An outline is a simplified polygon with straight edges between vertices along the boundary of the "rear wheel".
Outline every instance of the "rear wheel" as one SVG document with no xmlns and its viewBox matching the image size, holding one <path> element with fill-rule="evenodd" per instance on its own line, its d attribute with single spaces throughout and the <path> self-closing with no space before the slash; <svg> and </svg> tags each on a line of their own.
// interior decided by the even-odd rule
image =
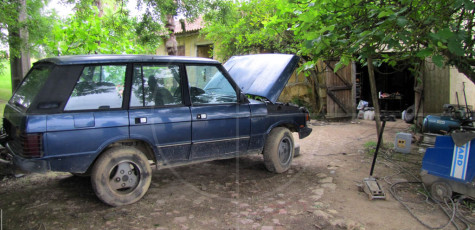
<svg viewBox="0 0 475 230">
<path fill-rule="evenodd" d="M 151 182 L 151 168 L 147 158 L 141 151 L 131 147 L 116 147 L 108 150 L 101 155 L 94 165 L 92 171 L 91 180 L 92 186 L 97 197 L 105 203 L 114 206 L 118 206 L 130 204 L 138 201 L 146 194 Z"/>
<path fill-rule="evenodd" d="M 287 171 L 290 167 L 293 158 L 294 152 L 294 142 L 292 134 L 287 128 L 277 127 L 272 130 L 267 138 L 264 148 L 264 162 L 266 167 L 269 171 L 277 173 L 281 173 Z"/>
</svg>

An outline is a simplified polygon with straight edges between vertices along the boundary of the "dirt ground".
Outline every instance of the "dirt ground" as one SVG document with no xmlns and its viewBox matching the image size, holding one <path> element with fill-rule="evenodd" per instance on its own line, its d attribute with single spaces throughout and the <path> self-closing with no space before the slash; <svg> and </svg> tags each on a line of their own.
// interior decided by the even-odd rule
<svg viewBox="0 0 475 230">
<path fill-rule="evenodd" d="M 443 226 L 450 219 L 435 203 L 428 201 L 420 184 L 404 183 L 417 180 L 411 174 L 418 176 L 423 153 L 414 145 L 412 154 L 397 154 L 390 151 L 382 151 L 375 168 L 375 174 L 386 192 L 387 200 L 369 200 L 368 195 L 359 191 L 357 186 L 369 173 L 372 159 L 366 147 L 377 141 L 374 122 L 358 120 L 351 122 L 332 123 L 316 121 L 312 122 L 313 133 L 307 138 L 298 141 L 301 146 L 301 156 L 295 158 L 291 170 L 282 174 L 274 174 L 267 172 L 260 155 L 247 156 L 238 159 L 214 161 L 169 169 L 154 170 L 151 187 L 142 200 L 132 205 L 114 208 L 101 203 L 94 194 L 88 178 L 75 177 L 67 173 L 32 174 L 17 178 L 10 175 L 6 164 L 0 164 L 0 205 L 3 229 L 267 229 L 426 229 L 389 192 L 390 185 L 398 182 L 396 193 L 418 218 L 433 227 Z M 396 132 L 409 132 L 409 125 L 400 121 L 387 123 L 384 137 L 387 142 L 393 142 Z M 473 222 L 475 215 L 462 206 L 459 213 Z M 451 223 L 444 229 L 457 229 Z M 464 225 L 458 220 L 458 227 L 464 229 Z"/>
</svg>

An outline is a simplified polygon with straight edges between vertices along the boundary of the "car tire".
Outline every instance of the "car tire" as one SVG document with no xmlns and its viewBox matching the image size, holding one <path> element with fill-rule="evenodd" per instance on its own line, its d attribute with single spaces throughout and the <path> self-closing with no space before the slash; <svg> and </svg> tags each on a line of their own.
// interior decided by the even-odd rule
<svg viewBox="0 0 475 230">
<path fill-rule="evenodd" d="M 404 117 L 402 119 L 407 123 L 412 123 L 414 122 L 415 114 L 415 107 L 416 106 L 412 105 L 408 107 L 405 111 Z"/>
<path fill-rule="evenodd" d="M 294 142 L 292 134 L 288 128 L 278 127 L 272 130 L 269 134 L 266 140 L 263 153 L 264 157 L 264 162 L 266 167 L 270 172 L 279 173 L 283 173 L 289 169 L 294 155 Z"/>
<path fill-rule="evenodd" d="M 106 204 L 113 206 L 120 206 L 135 203 L 143 197 L 149 188 L 151 181 L 151 167 L 147 158 L 142 152 L 135 148 L 129 147 L 118 147 L 107 150 L 100 156 L 92 168 L 91 181 L 93 189 L 97 197 Z"/>
</svg>

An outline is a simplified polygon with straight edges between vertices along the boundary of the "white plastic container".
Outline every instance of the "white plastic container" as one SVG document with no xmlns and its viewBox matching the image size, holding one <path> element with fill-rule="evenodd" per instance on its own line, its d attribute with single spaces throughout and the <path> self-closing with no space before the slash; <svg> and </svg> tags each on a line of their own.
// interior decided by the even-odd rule
<svg viewBox="0 0 475 230">
<path fill-rule="evenodd" d="M 357 118 L 360 119 L 364 119 L 364 111 L 363 110 L 359 110 L 358 113 Z"/>
<path fill-rule="evenodd" d="M 375 114 L 375 112 L 373 111 L 369 111 L 368 120 L 374 120 Z"/>
<path fill-rule="evenodd" d="M 404 153 L 410 153 L 411 151 L 412 134 L 408 133 L 397 133 L 396 136 L 394 144 L 396 153 L 397 152 Z"/>
<path fill-rule="evenodd" d="M 369 120 L 369 117 L 370 111 L 368 110 L 364 112 L 364 120 Z"/>
</svg>

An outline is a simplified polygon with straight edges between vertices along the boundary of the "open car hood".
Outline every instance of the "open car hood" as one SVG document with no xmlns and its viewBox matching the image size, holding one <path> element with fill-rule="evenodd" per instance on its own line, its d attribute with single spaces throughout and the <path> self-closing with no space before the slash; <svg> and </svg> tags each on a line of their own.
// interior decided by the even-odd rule
<svg viewBox="0 0 475 230">
<path fill-rule="evenodd" d="M 257 55 L 235 56 L 231 57 L 224 65 L 224 66 L 233 79 L 245 94 L 254 95 L 264 97 L 273 103 L 275 103 L 280 95 L 292 74 L 296 68 L 299 60 L 299 57 L 295 55 L 285 54 L 255 54 Z"/>
</svg>

